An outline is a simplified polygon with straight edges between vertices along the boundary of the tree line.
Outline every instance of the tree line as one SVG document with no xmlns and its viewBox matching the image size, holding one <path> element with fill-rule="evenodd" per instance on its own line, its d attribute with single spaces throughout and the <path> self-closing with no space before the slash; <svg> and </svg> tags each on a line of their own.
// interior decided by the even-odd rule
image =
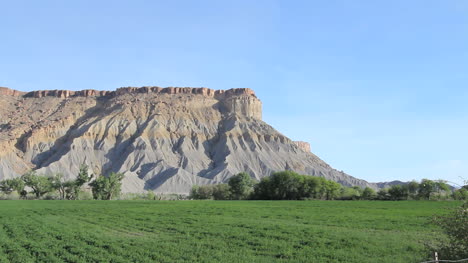
<svg viewBox="0 0 468 263">
<path fill-rule="evenodd" d="M 195 199 L 238 200 L 301 200 L 308 199 L 331 200 L 436 200 L 446 199 L 468 200 L 468 185 L 453 191 L 446 182 L 424 179 L 419 182 L 414 181 L 401 185 L 394 185 L 388 188 L 381 189 L 377 192 L 369 187 L 362 188 L 357 186 L 347 187 L 333 181 L 320 177 L 298 174 L 292 171 L 282 171 L 263 178 L 259 181 L 254 180 L 250 175 L 244 172 L 231 177 L 226 184 L 195 186 L 191 189 L 190 198 Z M 91 192 L 94 199 L 101 200 L 110 200 L 120 195 L 123 176 L 123 173 L 111 173 L 106 176 L 101 175 L 92 180 L 94 176 L 88 173 L 88 165 L 82 164 L 76 179 L 66 180 L 62 174 L 46 175 L 39 175 L 35 171 L 31 171 L 17 178 L 0 180 L 0 191 L 8 195 L 15 192 L 23 199 L 42 199 L 47 198 L 47 194 L 53 193 L 58 194 L 58 199 L 69 200 L 76 200 Z"/>
<path fill-rule="evenodd" d="M 80 199 L 80 196 L 86 194 L 85 185 L 88 185 L 91 190 L 93 198 L 97 200 L 110 200 L 120 194 L 121 190 L 121 182 L 124 177 L 123 173 L 115 173 L 111 172 L 108 176 L 101 175 L 96 177 L 93 182 L 94 175 L 88 173 L 88 165 L 82 164 L 76 179 L 70 180 L 66 180 L 63 175 L 59 173 L 52 175 L 41 175 L 34 171 L 30 171 L 20 177 L 11 179 L 7 179 L 0 181 L 0 191 L 8 195 L 15 192 L 23 199 L 31 198 L 36 199 L 43 199 L 47 193 L 58 193 L 58 198 L 65 200 L 75 200 Z"/>
<path fill-rule="evenodd" d="M 452 191 L 449 185 L 442 181 L 435 181 L 424 179 L 419 183 L 415 181 L 402 185 L 394 185 L 388 188 L 381 189 L 377 192 L 373 189 L 369 187 L 362 188 L 357 186 L 351 187 L 347 187 L 333 181 L 320 177 L 298 174 L 292 171 L 275 172 L 271 176 L 263 178 L 259 181 L 254 180 L 250 175 L 244 172 L 236 175 L 229 179 L 227 184 L 222 184 L 195 186 L 191 189 L 190 197 L 194 199 L 237 200 L 303 200 L 307 199 L 336 200 L 418 200 L 446 199 L 468 200 L 468 186 L 465 186 L 458 190 Z"/>
<path fill-rule="evenodd" d="M 377 198 L 383 200 L 446 200 L 450 199 L 457 200 L 468 200 L 468 185 L 463 186 L 459 189 L 452 189 L 445 181 L 441 180 L 437 180 L 435 181 L 427 179 L 422 179 L 419 183 L 415 181 L 412 181 L 406 184 L 400 185 L 394 185 L 389 188 L 381 189 L 377 194 Z"/>
</svg>

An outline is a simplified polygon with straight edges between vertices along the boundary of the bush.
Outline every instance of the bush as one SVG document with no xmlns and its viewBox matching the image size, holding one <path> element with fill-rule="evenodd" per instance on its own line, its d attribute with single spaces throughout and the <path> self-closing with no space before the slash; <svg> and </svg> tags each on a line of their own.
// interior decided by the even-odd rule
<svg viewBox="0 0 468 263">
<path fill-rule="evenodd" d="M 463 205 L 448 215 L 438 216 L 433 219 L 433 222 L 442 228 L 443 232 L 447 235 L 447 240 L 439 240 L 437 246 L 430 248 L 434 251 L 436 251 L 439 253 L 440 259 L 455 260 L 468 258 L 468 204 L 466 201 Z"/>
<path fill-rule="evenodd" d="M 454 191 L 452 195 L 453 199 L 458 200 L 468 200 L 468 190 L 466 188 L 462 188 L 455 191 Z"/>
<path fill-rule="evenodd" d="M 209 199 L 222 200 L 229 200 L 231 197 L 230 186 L 227 184 L 216 184 L 218 185 L 213 185 L 193 186 L 193 187 L 190 194 L 190 198 L 198 200 L 205 200 Z"/>
<path fill-rule="evenodd" d="M 342 189 L 340 191 L 340 195 L 339 199 L 344 200 L 356 200 L 361 199 L 361 195 L 360 191 L 353 187 L 342 187 Z"/>
<path fill-rule="evenodd" d="M 93 200 L 93 196 L 91 192 L 90 191 L 86 191 L 80 190 L 76 200 Z"/>
</svg>

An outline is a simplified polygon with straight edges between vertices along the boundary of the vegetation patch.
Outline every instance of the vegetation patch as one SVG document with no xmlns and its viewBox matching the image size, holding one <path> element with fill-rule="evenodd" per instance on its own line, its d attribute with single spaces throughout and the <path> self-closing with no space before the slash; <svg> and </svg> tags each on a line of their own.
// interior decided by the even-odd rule
<svg viewBox="0 0 468 263">
<path fill-rule="evenodd" d="M 445 209 L 460 206 L 459 201 L 349 201 L 142 201 L 60 201 L 22 200 L 22 201 L 0 201 L 0 262 L 285 262 L 421 262 L 430 257 L 424 243 L 444 233 L 430 222 L 435 212 L 440 216 L 448 215 L 449 210 Z"/>
</svg>

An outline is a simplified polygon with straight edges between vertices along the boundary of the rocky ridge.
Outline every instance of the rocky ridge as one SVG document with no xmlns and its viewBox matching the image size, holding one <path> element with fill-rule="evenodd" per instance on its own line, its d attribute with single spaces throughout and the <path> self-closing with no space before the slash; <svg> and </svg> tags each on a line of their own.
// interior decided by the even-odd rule
<svg viewBox="0 0 468 263">
<path fill-rule="evenodd" d="M 242 171 L 248 172 L 257 179 L 270 175 L 273 171 L 293 170 L 299 173 L 325 177 L 346 185 L 375 186 L 334 169 L 310 152 L 310 144 L 303 142 L 294 142 L 262 121 L 262 104 L 251 89 L 212 90 L 207 88 L 153 87 L 126 87 L 111 91 L 85 90 L 80 91 L 50 90 L 23 92 L 0 87 L 0 179 L 19 176 L 32 168 L 41 173 L 62 173 L 71 179 L 75 176 L 81 163 L 87 163 L 95 174 L 106 173 L 112 171 L 125 173 L 123 191 L 130 192 L 154 191 L 164 193 L 188 193 L 194 184 L 208 184 L 225 182 L 229 177 Z"/>
</svg>

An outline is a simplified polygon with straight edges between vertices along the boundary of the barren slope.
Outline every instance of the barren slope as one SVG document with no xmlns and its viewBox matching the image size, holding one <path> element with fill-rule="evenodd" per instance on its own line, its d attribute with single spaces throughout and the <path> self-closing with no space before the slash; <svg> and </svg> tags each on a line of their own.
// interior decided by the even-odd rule
<svg viewBox="0 0 468 263">
<path fill-rule="evenodd" d="M 193 184 L 207 184 L 224 182 L 231 176 L 244 170 L 259 179 L 276 171 L 288 169 L 305 174 L 323 176 L 346 185 L 375 186 L 335 170 L 309 151 L 304 143 L 295 143 L 261 120 L 261 103 L 250 89 L 214 90 L 203 88 L 172 88 L 145 87 L 141 88 L 122 88 L 112 92 L 88 90 L 75 92 L 69 91 L 40 91 L 24 93 L 0 87 L 0 179 L 19 176 L 30 169 L 36 169 L 41 173 L 51 173 L 60 172 L 71 178 L 75 176 L 81 163 L 87 163 L 96 175 L 112 171 L 125 173 L 123 191 L 128 192 L 140 192 L 151 189 L 157 192 L 188 193 Z"/>
</svg>

